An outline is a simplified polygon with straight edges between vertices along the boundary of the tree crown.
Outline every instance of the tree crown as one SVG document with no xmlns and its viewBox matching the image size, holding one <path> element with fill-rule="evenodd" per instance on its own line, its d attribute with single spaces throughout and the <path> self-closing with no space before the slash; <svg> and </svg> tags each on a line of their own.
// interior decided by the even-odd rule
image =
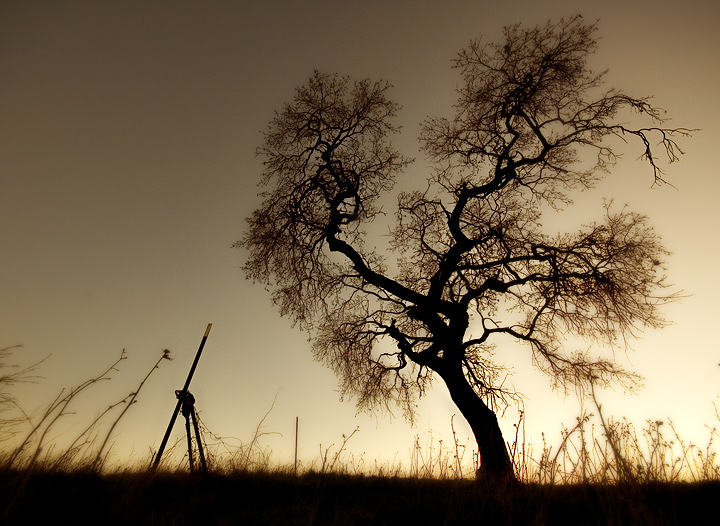
<svg viewBox="0 0 720 526">
<path fill-rule="evenodd" d="M 378 198 L 392 190 L 396 177 L 410 164 L 390 144 L 398 105 L 389 100 L 387 82 L 358 81 L 316 72 L 271 123 L 259 152 L 264 158 L 264 201 L 249 220 L 249 229 L 239 245 L 249 250 L 246 275 L 269 286 L 281 311 L 310 332 L 315 356 L 337 371 L 343 392 L 356 396 L 361 408 L 398 401 L 411 415 L 414 395 L 426 387 L 434 372 L 445 378 L 459 369 L 474 390 L 492 405 L 514 395 L 502 384 L 503 370 L 494 353 L 498 339 L 506 336 L 528 344 L 535 364 L 563 386 L 621 378 L 627 373 L 610 360 L 565 351 L 561 343 L 567 334 L 615 345 L 645 326 L 656 327 L 664 323 L 658 307 L 674 297 L 662 292 L 666 286 L 662 261 L 668 254 L 644 217 L 607 203 L 604 220 L 565 235 L 550 237 L 541 230 L 541 207 L 567 204 L 570 190 L 592 186 L 617 159 L 616 145 L 636 141 L 657 185 L 665 182 L 653 142 L 672 163 L 681 152 L 674 139 L 690 130 L 663 128 L 662 110 L 651 106 L 649 98 L 633 98 L 617 90 L 601 91 L 603 74 L 589 70 L 586 59 L 596 49 L 596 26 L 578 17 L 534 28 L 507 27 L 504 43 L 471 42 L 453 62 L 463 77 L 453 118 L 428 118 L 419 140 L 437 167 L 426 190 L 400 193 L 391 245 L 398 264 L 389 264 L 387 254 L 365 249 L 363 226 L 379 216 Z M 649 120 L 649 126 L 635 127 L 617 121 L 618 115 L 628 111 Z"/>
</svg>

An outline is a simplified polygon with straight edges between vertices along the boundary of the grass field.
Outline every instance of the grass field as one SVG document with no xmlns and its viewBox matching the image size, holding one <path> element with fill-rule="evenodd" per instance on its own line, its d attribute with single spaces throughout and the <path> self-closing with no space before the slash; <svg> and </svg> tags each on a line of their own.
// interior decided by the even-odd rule
<svg viewBox="0 0 720 526">
<path fill-rule="evenodd" d="M 205 429 L 202 434 L 209 472 L 188 472 L 187 447 L 183 439 L 169 446 L 167 457 L 156 472 L 148 468 L 151 459 L 140 459 L 134 468 L 122 463 L 110 466 L 108 440 L 154 370 L 168 357 L 164 353 L 134 391 L 99 416 L 91 418 L 87 426 L 61 448 L 49 440 L 68 413 L 70 402 L 86 393 L 124 358 L 124 354 L 102 374 L 60 394 L 34 417 L 12 411 L 20 406 L 7 388 L 33 372 L 32 368 L 6 369 L 8 350 L 0 353 L 0 525 L 53 524 L 135 524 L 139 525 L 230 524 L 362 524 L 621 525 L 701 525 L 715 523 L 720 495 L 720 474 L 713 443 L 718 434 L 714 427 L 704 448 L 684 441 L 671 422 L 648 421 L 642 430 L 622 419 L 607 418 L 594 396 L 596 415 L 582 414 L 574 427 L 562 430 L 560 446 L 553 448 L 544 443 L 538 452 L 517 439 L 508 446 L 516 467 L 517 482 L 493 485 L 475 478 L 475 457 L 456 443 L 449 446 L 415 439 L 409 465 L 379 465 L 348 454 L 346 446 L 354 434 L 349 434 L 332 449 L 321 450 L 318 457 L 294 466 L 274 464 L 271 451 L 262 446 L 262 424 L 248 443 L 233 442 L 231 446 Z"/>
<path fill-rule="evenodd" d="M 689 483 L 605 484 L 518 484 L 511 487 L 487 488 L 471 480 L 362 476 L 314 473 L 298 475 L 287 473 L 248 473 L 193 475 L 186 473 L 125 473 L 103 474 L 79 471 L 36 473 L 31 477 L 22 472 L 4 473 L 0 505 L 6 511 L 1 522 L 8 525 L 45 524 L 176 524 L 341 524 L 397 524 L 598 525 L 613 524 L 652 525 L 711 524 L 716 520 L 720 483 L 716 481 Z"/>
</svg>

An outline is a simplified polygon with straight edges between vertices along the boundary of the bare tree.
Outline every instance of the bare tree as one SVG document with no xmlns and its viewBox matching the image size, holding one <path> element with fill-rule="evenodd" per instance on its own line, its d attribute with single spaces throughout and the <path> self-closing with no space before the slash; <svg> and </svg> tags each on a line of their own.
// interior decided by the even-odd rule
<svg viewBox="0 0 720 526">
<path fill-rule="evenodd" d="M 368 81 L 352 82 L 347 78 L 316 72 L 271 122 L 259 152 L 264 158 L 264 201 L 249 219 L 249 229 L 237 244 L 250 252 L 244 268 L 248 277 L 267 286 L 281 312 L 311 334 L 314 356 L 337 372 L 343 393 L 356 397 L 360 409 L 399 404 L 411 418 L 414 399 L 427 388 L 435 374 L 442 380 L 476 437 L 483 473 L 494 481 L 515 477 L 496 414 L 518 394 L 505 387 L 503 363 L 495 355 L 496 342 L 514 339 L 527 345 L 534 363 L 558 386 L 579 387 L 633 377 L 613 361 L 565 350 L 566 334 L 616 346 L 641 328 L 662 326 L 664 321 L 657 308 L 674 297 L 666 291 L 663 260 L 667 253 L 644 217 L 606 203 L 603 221 L 555 238 L 541 231 L 540 212 L 570 203 L 570 191 L 592 187 L 617 160 L 616 146 L 637 142 L 656 184 L 665 183 L 656 148 L 672 163 L 681 153 L 674 139 L 690 130 L 665 128 L 662 110 L 651 105 L 649 98 L 634 98 L 616 90 L 602 91 L 603 75 L 589 70 L 586 59 L 596 49 L 596 24 L 586 24 L 580 16 L 530 29 L 515 26 L 504 28 L 505 43 L 472 42 L 453 62 L 463 77 L 454 118 L 428 118 L 419 140 L 436 167 L 425 189 L 400 195 L 389 248 L 383 251 L 366 248 L 364 228 L 382 214 L 377 200 L 392 190 L 396 177 L 410 164 L 389 143 L 398 106 L 387 98 L 389 83 Z M 616 119 L 623 112 L 650 124 L 637 128 Z"/>
</svg>

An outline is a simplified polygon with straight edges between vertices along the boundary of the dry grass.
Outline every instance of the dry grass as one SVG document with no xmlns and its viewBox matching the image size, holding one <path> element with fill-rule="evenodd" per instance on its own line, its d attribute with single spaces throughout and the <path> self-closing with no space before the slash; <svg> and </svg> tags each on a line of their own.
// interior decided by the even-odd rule
<svg viewBox="0 0 720 526">
<path fill-rule="evenodd" d="M 635 426 L 624 418 L 619 420 L 604 417 L 601 405 L 593 392 L 591 398 L 598 414 L 583 413 L 577 420 L 574 427 L 562 430 L 560 444 L 555 450 L 547 444 L 543 434 L 541 452 L 537 454 L 525 444 L 516 445 L 512 448 L 519 478 L 526 482 L 540 484 L 627 484 L 637 485 L 657 483 L 700 482 L 715 482 L 720 480 L 720 468 L 714 448 L 714 440 L 718 435 L 717 428 L 709 428 L 709 437 L 705 447 L 700 447 L 683 439 L 671 420 L 666 422 L 647 420 L 644 427 L 638 431 Z"/>
<path fill-rule="evenodd" d="M 61 446 L 52 437 L 57 435 L 56 430 L 68 416 L 74 415 L 73 404 L 99 384 L 111 380 L 112 374 L 127 357 L 124 349 L 115 361 L 99 374 L 71 388 L 62 390 L 38 415 L 29 416 L 11 393 L 12 384 L 37 380 L 34 374 L 39 364 L 24 368 L 17 368 L 11 373 L 0 377 L 0 412 L 9 416 L 0 421 L 0 446 L 5 448 L 0 453 L 0 470 L 43 471 L 67 471 L 82 470 L 101 471 L 106 464 L 109 449 L 108 445 L 115 429 L 131 407 L 136 403 L 140 392 L 154 371 L 158 369 L 162 361 L 172 359 L 166 349 L 136 388 L 124 397 L 98 412 L 74 438 Z M 6 361 L 11 349 L 0 349 L 0 367 L 12 368 Z"/>
<path fill-rule="evenodd" d="M 155 369 L 169 357 L 165 351 L 133 392 L 90 419 L 86 428 L 62 448 L 49 439 L 77 401 L 110 376 L 126 357 L 124 353 L 102 373 L 60 394 L 34 419 L 22 412 L 10 389 L 14 383 L 33 379 L 37 367 L 8 369 L 9 349 L 0 350 L 0 412 L 0 522 L 12 525 L 63 520 L 81 524 L 103 522 L 114 516 L 119 523 L 148 524 L 234 523 L 271 524 L 393 524 L 404 522 L 468 524 L 483 521 L 494 524 L 693 524 L 712 508 L 720 494 L 720 471 L 713 445 L 718 432 L 713 428 L 705 448 L 684 441 L 672 422 L 648 421 L 640 430 L 625 419 L 606 418 L 593 392 L 595 415 L 583 413 L 571 428 L 562 429 L 557 448 L 548 444 L 544 434 L 537 450 L 523 439 L 522 419 L 510 450 L 520 484 L 490 488 L 474 480 L 478 457 L 468 443 L 460 444 L 454 433 L 450 444 L 435 440 L 431 432 L 423 439 L 416 437 L 410 448 L 410 464 L 395 461 L 383 464 L 349 452 L 357 429 L 328 446 L 320 445 L 316 456 L 296 466 L 274 463 L 271 449 L 264 446 L 266 414 L 247 441 L 215 435 L 200 421 L 210 473 L 201 476 L 187 472 L 187 446 L 183 437 L 166 450 L 166 460 L 157 472 L 149 471 L 150 458 L 135 467 L 108 464 L 109 439 Z"/>
</svg>

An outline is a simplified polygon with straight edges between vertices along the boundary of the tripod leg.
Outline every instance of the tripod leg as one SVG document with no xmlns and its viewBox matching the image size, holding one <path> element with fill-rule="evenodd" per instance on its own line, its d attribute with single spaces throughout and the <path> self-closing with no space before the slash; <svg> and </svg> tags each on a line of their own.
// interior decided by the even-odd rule
<svg viewBox="0 0 720 526">
<path fill-rule="evenodd" d="M 187 437 L 188 451 L 190 471 L 193 472 L 194 470 L 193 454 L 191 437 L 190 422 L 188 414 L 185 414 L 186 426 L 186 433 Z"/>
<path fill-rule="evenodd" d="M 191 415 L 195 432 L 196 440 L 198 447 L 201 464 L 203 471 L 207 473 L 207 467 L 206 460 L 204 454 L 202 443 L 195 411 L 193 407 L 193 411 L 189 414 Z"/>
</svg>

